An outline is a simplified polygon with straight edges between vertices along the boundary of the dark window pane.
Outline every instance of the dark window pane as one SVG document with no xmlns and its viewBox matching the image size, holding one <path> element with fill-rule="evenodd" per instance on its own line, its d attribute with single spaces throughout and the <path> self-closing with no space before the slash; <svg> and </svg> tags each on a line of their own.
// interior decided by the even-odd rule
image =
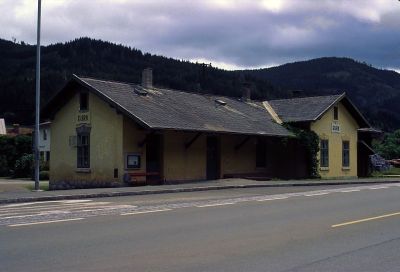
<svg viewBox="0 0 400 272">
<path fill-rule="evenodd" d="M 329 167 L 329 141 L 327 140 L 321 140 L 320 145 L 320 166 L 323 167 Z"/>
<path fill-rule="evenodd" d="M 334 120 L 338 120 L 338 108 L 336 105 L 334 108 Z"/>
<path fill-rule="evenodd" d="M 80 168 L 89 168 L 90 166 L 90 157 L 89 159 L 90 154 L 89 135 L 79 135 L 78 133 L 77 139 L 78 137 L 77 156 L 77 167 Z"/>
<path fill-rule="evenodd" d="M 88 93 L 81 93 L 80 96 L 80 110 L 83 111 L 88 110 Z"/>
<path fill-rule="evenodd" d="M 345 167 L 349 167 L 350 165 L 350 145 L 349 141 L 343 141 L 342 146 L 342 166 Z"/>
</svg>

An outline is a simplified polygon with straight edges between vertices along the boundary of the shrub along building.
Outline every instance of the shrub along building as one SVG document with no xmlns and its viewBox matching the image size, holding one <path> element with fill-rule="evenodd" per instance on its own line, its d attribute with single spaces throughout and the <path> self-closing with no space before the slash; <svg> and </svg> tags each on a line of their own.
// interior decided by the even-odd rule
<svg viewBox="0 0 400 272">
<path fill-rule="evenodd" d="M 368 155 L 372 154 L 373 150 L 369 146 L 370 142 L 365 142 L 366 135 L 377 131 L 370 128 L 370 124 L 362 115 L 351 101 L 344 94 L 336 95 L 273 100 L 264 103 L 271 114 L 278 123 L 286 123 L 299 128 L 312 131 L 316 133 L 320 139 L 319 150 L 319 173 L 322 178 L 350 177 L 364 176 L 368 175 L 369 161 Z"/>
<path fill-rule="evenodd" d="M 50 186 L 55 189 L 77 187 L 114 186 L 129 181 L 138 184 L 152 184 L 162 182 L 180 182 L 228 177 L 240 177 L 263 178 L 267 177 L 290 178 L 297 178 L 309 176 L 305 150 L 290 131 L 280 124 L 280 120 L 316 131 L 322 140 L 321 173 L 324 177 L 341 176 L 357 176 L 356 168 L 357 148 L 357 128 L 368 124 L 344 95 L 315 100 L 316 109 L 310 113 L 310 103 L 304 100 L 296 107 L 288 108 L 297 100 L 286 100 L 263 102 L 250 100 L 250 94 L 247 88 L 242 99 L 192 93 L 153 87 L 151 68 L 143 71 L 142 85 L 101 80 L 75 76 L 56 95 L 43 110 L 43 116 L 52 121 L 51 126 Z M 338 112 L 340 120 L 332 121 L 330 111 Z M 308 114 L 291 120 L 291 114 L 298 116 L 303 110 L 307 110 Z M 341 152 L 343 144 L 343 167 L 338 166 L 342 160 Z"/>
</svg>

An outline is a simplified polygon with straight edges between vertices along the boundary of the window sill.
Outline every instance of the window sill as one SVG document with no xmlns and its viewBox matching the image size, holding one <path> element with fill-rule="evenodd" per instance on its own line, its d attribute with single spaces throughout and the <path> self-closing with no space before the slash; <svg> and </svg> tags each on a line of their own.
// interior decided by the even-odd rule
<svg viewBox="0 0 400 272">
<path fill-rule="evenodd" d="M 352 169 L 349 167 L 342 167 L 343 172 L 344 171 L 348 171 Z"/>
<path fill-rule="evenodd" d="M 320 167 L 320 171 L 329 171 L 329 167 Z"/>
<path fill-rule="evenodd" d="M 77 168 L 76 171 L 78 173 L 91 173 L 91 169 L 89 168 Z"/>
</svg>

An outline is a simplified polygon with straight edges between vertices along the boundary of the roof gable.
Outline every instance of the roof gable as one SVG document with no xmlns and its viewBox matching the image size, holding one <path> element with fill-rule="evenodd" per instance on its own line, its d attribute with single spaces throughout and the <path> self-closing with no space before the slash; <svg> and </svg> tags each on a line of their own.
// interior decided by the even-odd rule
<svg viewBox="0 0 400 272">
<path fill-rule="evenodd" d="M 275 123 L 263 107 L 256 103 L 244 102 L 234 98 L 211 95 L 204 95 L 159 88 L 144 88 L 140 85 L 74 76 L 72 80 L 67 84 L 68 88 L 63 88 L 51 101 L 44 111 L 49 116 L 49 112 L 54 112 L 60 107 L 61 97 L 67 97 L 68 89 L 71 93 L 71 87 L 77 88 L 76 84 L 89 90 L 97 95 L 119 111 L 123 113 L 145 127 L 152 129 L 168 129 L 192 131 L 257 135 L 288 136 L 293 135 L 282 126 Z"/>
<path fill-rule="evenodd" d="M 275 100 L 268 101 L 268 102 L 282 120 L 287 123 L 298 122 L 309 122 L 318 120 L 323 115 L 333 106 L 339 102 L 343 103 L 346 108 L 361 127 L 370 127 L 369 123 L 350 100 L 344 92 L 343 94 L 335 95 L 321 96 L 298 98 Z"/>
</svg>

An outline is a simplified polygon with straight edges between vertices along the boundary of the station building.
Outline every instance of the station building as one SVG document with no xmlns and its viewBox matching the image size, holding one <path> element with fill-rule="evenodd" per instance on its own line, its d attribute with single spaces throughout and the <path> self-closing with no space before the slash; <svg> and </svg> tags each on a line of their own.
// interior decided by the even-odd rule
<svg viewBox="0 0 400 272">
<path fill-rule="evenodd" d="M 290 123 L 315 131 L 321 138 L 320 170 L 323 177 L 357 177 L 357 129 L 370 126 L 344 95 L 298 100 L 252 101 L 247 90 L 241 99 L 214 95 L 206 95 L 154 87 L 152 83 L 152 70 L 146 68 L 143 72 L 142 85 L 75 76 L 51 100 L 42 111 L 44 118 L 51 121 L 50 185 L 52 189 L 115 186 L 128 181 L 136 185 L 208 180 L 228 177 L 265 178 L 300 178 L 308 176 L 304 150 L 292 133 L 281 124 Z M 317 106 L 311 111 L 313 102 Z"/>
</svg>

